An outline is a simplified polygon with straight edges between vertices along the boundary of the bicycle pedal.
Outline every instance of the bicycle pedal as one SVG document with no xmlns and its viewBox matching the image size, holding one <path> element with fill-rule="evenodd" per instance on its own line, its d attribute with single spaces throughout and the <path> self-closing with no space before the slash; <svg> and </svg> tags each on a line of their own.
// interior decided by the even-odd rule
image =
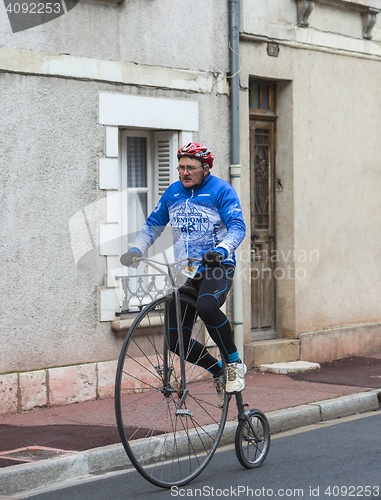
<svg viewBox="0 0 381 500">
<path fill-rule="evenodd" d="M 189 417 L 193 417 L 193 413 L 189 411 L 191 410 L 185 409 L 179 409 L 175 411 L 175 415 L 178 416 Z"/>
</svg>

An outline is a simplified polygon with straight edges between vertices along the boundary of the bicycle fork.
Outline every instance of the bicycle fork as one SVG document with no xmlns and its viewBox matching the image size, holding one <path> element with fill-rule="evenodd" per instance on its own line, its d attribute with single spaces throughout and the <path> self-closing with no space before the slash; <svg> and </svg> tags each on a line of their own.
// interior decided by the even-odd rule
<svg viewBox="0 0 381 500">
<path fill-rule="evenodd" d="M 249 427 L 251 431 L 253 436 L 252 440 L 258 443 L 258 442 L 262 442 L 263 440 L 258 434 L 255 429 L 252 423 L 252 421 L 250 417 L 251 410 L 249 410 L 245 411 L 245 406 L 248 406 L 248 404 L 243 403 L 242 393 L 240 391 L 239 393 L 235 393 L 237 407 L 238 409 L 238 418 L 245 421 Z M 248 435 L 248 439 L 250 439 L 249 437 Z"/>
<path fill-rule="evenodd" d="M 174 291 L 176 310 L 176 317 L 178 337 L 178 342 L 180 362 L 180 370 L 181 380 L 180 387 L 178 392 L 179 400 L 178 406 L 174 414 L 178 416 L 192 417 L 193 415 L 188 408 L 183 408 L 184 404 L 189 391 L 186 385 L 185 365 L 184 352 L 184 342 L 182 328 L 181 310 L 180 303 L 180 293 L 178 289 L 174 286 Z"/>
<path fill-rule="evenodd" d="M 170 387 L 169 379 L 171 373 L 168 364 L 168 349 L 165 347 L 169 346 L 170 341 L 169 322 L 169 316 L 168 307 L 167 305 L 165 313 L 164 352 L 164 365 L 163 369 L 164 387 L 164 392 L 170 393 L 177 392 L 179 400 L 175 414 L 176 416 L 191 417 L 194 415 L 186 408 L 184 408 L 185 401 L 190 390 L 186 386 L 185 362 L 184 355 L 184 342 L 182 328 L 182 324 L 180 300 L 180 293 L 176 286 L 171 272 L 169 272 L 171 283 L 174 291 L 174 295 L 176 311 L 176 323 L 178 335 L 178 346 L 180 362 L 180 384 L 178 390 L 176 391 Z"/>
</svg>

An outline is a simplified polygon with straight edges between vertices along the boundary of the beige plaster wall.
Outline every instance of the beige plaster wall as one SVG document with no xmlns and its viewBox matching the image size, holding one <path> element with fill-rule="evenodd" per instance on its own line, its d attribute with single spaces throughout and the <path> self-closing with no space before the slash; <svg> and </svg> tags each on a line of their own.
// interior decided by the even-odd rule
<svg viewBox="0 0 381 500">
<path fill-rule="evenodd" d="M 381 59 L 377 55 L 379 43 L 347 38 L 347 52 L 342 50 L 346 43 L 346 38 L 339 33 L 331 37 L 315 28 L 310 31 L 292 25 L 291 6 L 289 18 L 278 17 L 279 27 L 278 36 L 287 30 L 289 41 L 278 39 L 280 50 L 278 58 L 267 56 L 265 37 L 275 30 L 276 12 L 271 8 L 272 18 L 263 16 L 255 20 L 251 14 L 243 20 L 244 31 L 240 51 L 243 63 L 241 74 L 241 162 L 246 172 L 243 176 L 243 199 L 249 199 L 249 131 L 248 88 L 249 76 L 277 81 L 277 141 L 276 176 L 282 180 L 283 192 L 276 193 L 277 249 L 284 257 L 277 265 L 285 270 L 291 265 L 297 279 L 277 279 L 277 336 L 295 338 L 302 332 L 332 332 L 344 326 L 377 325 L 380 321 L 381 263 L 380 240 L 381 204 L 378 192 L 381 179 L 380 167 L 381 147 L 380 135 L 381 97 L 379 86 L 381 75 Z M 250 285 L 245 282 L 245 338 L 249 339 L 250 321 Z M 342 340 L 348 336 L 344 330 L 340 335 L 344 348 L 332 350 L 332 356 L 354 351 Z M 311 32 L 322 44 L 309 47 L 298 40 L 307 40 Z M 323 24 L 324 18 L 321 9 L 312 20 Z M 351 14 L 345 17 L 347 30 L 355 17 Z M 373 32 L 379 38 L 379 18 Z"/>
<path fill-rule="evenodd" d="M 79 270 L 73 257 L 69 223 L 74 214 L 94 206 L 100 210 L 93 218 L 96 227 L 91 227 L 91 234 L 100 235 L 100 224 L 107 222 L 105 190 L 99 189 L 99 159 L 105 158 L 106 132 L 98 117 L 99 92 L 105 92 L 139 96 L 197 101 L 199 106 L 198 130 L 193 137 L 195 141 L 206 142 L 216 155 L 216 175 L 229 180 L 229 97 L 218 93 L 218 81 L 222 82 L 229 66 L 227 2 L 222 5 L 219 0 L 199 0 L 191 7 L 175 0 L 139 1 L 110 6 L 83 2 L 62 17 L 32 29 L 13 34 L 4 9 L 0 22 L 0 43 L 3 57 L 0 62 L 2 124 L 0 137 L 2 202 L 0 208 L 1 260 L 0 373 L 45 369 L 60 366 L 112 360 L 117 359 L 123 339 L 113 333 L 109 323 L 100 321 L 100 288 L 107 286 L 106 258 L 99 254 L 99 247 L 88 259 L 88 267 Z M 93 69 L 101 59 L 108 69 L 105 82 L 87 74 L 87 65 Z M 134 63 L 135 70 L 121 79 L 114 71 L 118 62 Z M 205 84 L 212 77 L 213 85 L 187 88 L 202 70 Z M 184 29 L 183 18 L 193 19 L 189 29 Z M 207 24 L 207 31 L 193 28 Z M 9 66 L 12 62 L 18 65 L 16 70 Z"/>
<path fill-rule="evenodd" d="M 381 149 L 380 132 L 381 95 L 379 91 L 379 82 L 381 78 L 381 62 L 301 50 L 294 55 L 294 190 L 295 250 L 310 252 L 316 249 L 320 256 L 299 264 L 305 271 L 305 279 L 296 281 L 297 331 L 309 331 L 359 323 L 375 323 L 381 318 L 381 305 L 379 299 L 381 291 L 380 244 L 381 203 L 379 193 L 381 177 L 380 166 Z"/>
</svg>

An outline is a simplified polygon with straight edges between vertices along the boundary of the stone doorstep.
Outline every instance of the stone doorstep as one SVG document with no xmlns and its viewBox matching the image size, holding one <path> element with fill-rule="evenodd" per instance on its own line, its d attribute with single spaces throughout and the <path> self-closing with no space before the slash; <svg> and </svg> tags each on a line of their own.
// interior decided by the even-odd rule
<svg viewBox="0 0 381 500">
<path fill-rule="evenodd" d="M 288 338 L 279 338 L 262 341 L 254 341 L 245 345 L 245 362 L 249 368 L 262 365 L 295 361 L 311 361 L 319 363 L 354 356 L 368 356 L 381 351 L 381 323 L 375 324 L 365 324 L 341 327 L 325 330 L 299 333 L 297 339 Z"/>
<path fill-rule="evenodd" d="M 257 368 L 259 372 L 262 372 L 278 374 L 285 374 L 302 372 L 320 369 L 320 364 L 311 362 L 303 361 L 292 361 L 294 362 L 276 363 L 259 365 Z"/>
<path fill-rule="evenodd" d="M 245 346 L 245 361 L 247 358 L 247 367 L 256 367 L 260 365 L 296 361 L 300 360 L 300 341 L 297 339 L 277 338 L 270 340 L 254 341 Z"/>
</svg>

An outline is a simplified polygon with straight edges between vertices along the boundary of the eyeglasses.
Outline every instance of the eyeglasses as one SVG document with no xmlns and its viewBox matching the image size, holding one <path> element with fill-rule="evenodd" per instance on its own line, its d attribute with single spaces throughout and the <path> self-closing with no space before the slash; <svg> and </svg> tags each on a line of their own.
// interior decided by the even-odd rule
<svg viewBox="0 0 381 500">
<path fill-rule="evenodd" d="M 177 169 L 180 173 L 183 173 L 186 169 L 188 173 L 191 174 L 200 169 L 197 167 L 189 166 L 183 167 L 185 166 L 178 166 Z"/>
</svg>

